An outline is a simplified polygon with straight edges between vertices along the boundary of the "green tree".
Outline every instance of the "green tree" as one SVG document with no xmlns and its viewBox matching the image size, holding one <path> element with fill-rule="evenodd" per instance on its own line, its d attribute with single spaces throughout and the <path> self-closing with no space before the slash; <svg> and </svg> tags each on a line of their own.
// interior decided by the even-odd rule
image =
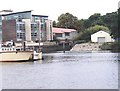
<svg viewBox="0 0 120 91">
<path fill-rule="evenodd" d="M 105 24 L 101 18 L 101 14 L 100 13 L 96 13 L 92 15 L 87 19 L 86 18 L 84 24 L 85 28 L 86 28 L 97 25 L 104 25 L 105 27 Z"/>
<path fill-rule="evenodd" d="M 67 13 L 63 14 L 61 14 L 58 18 L 58 20 L 57 27 L 68 28 L 76 29 L 76 31 L 79 27 L 79 22 L 77 17 L 72 15 L 73 14 Z"/>
<path fill-rule="evenodd" d="M 107 13 L 106 15 L 102 16 L 102 19 L 103 21 L 106 25 L 111 31 L 111 35 L 115 38 L 117 37 L 118 31 L 117 33 L 118 27 L 118 23 L 119 25 L 118 20 L 118 16 L 117 12 L 113 12 L 111 13 Z"/>
<path fill-rule="evenodd" d="M 57 25 L 56 21 L 53 21 L 53 27 L 56 27 Z"/>
<path fill-rule="evenodd" d="M 118 25 L 118 29 L 114 32 L 116 32 L 115 35 L 116 38 L 120 38 L 120 7 L 118 10 L 118 23 L 117 21 Z M 120 43 L 120 40 L 119 41 Z"/>
</svg>

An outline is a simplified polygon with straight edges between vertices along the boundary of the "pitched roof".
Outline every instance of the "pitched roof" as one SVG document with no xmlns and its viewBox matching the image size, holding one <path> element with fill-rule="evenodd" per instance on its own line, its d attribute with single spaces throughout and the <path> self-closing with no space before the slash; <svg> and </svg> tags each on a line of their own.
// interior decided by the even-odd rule
<svg viewBox="0 0 120 91">
<path fill-rule="evenodd" d="M 93 35 L 101 33 L 102 35 L 102 33 L 111 34 L 105 31 L 101 30 L 97 32 L 96 32 L 90 35 Z"/>
<path fill-rule="evenodd" d="M 52 33 L 59 33 L 72 32 L 77 30 L 74 29 L 69 29 L 61 28 L 57 28 L 53 27 L 52 31 L 54 32 Z"/>
</svg>

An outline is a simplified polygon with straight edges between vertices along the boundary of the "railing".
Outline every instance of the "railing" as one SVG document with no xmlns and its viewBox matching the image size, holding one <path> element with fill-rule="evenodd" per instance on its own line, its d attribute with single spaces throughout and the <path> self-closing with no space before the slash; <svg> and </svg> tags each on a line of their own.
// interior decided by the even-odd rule
<svg viewBox="0 0 120 91">
<path fill-rule="evenodd" d="M 8 47 L 1 47 L 0 50 L 0 52 L 13 51 L 17 51 L 17 50 L 21 51 L 21 48 Z"/>
</svg>

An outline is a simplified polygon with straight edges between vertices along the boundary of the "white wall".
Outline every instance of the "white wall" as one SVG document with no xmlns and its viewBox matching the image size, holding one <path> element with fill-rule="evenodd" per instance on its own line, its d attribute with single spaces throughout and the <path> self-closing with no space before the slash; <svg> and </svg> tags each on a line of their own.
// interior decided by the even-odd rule
<svg viewBox="0 0 120 91">
<path fill-rule="evenodd" d="M 113 42 L 114 41 L 111 37 L 109 33 L 103 31 L 99 31 L 91 35 L 91 41 L 94 42 L 98 42 L 98 37 L 105 37 L 105 42 Z"/>
<path fill-rule="evenodd" d="M 31 20 L 29 19 L 23 19 L 23 20 L 25 23 L 25 33 L 26 41 L 31 41 Z"/>
<path fill-rule="evenodd" d="M 70 31 L 70 36 L 65 36 L 65 33 L 62 33 L 62 37 L 57 37 L 57 39 L 64 40 L 65 39 L 72 40 L 76 37 L 77 33 L 77 31 L 72 31 L 71 33 Z"/>
<path fill-rule="evenodd" d="M 46 39 L 50 41 L 51 40 L 53 40 L 52 27 L 52 21 L 50 20 L 46 20 L 46 29 L 47 37 L 46 35 L 47 38 Z"/>
<path fill-rule="evenodd" d="M 77 35 L 78 34 L 77 31 L 72 31 L 70 34 L 71 39 L 74 39 Z"/>
</svg>

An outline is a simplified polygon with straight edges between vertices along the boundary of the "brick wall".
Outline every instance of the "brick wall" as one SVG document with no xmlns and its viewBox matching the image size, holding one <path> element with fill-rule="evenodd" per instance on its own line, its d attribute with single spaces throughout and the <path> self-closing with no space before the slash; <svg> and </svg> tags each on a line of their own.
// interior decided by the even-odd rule
<svg viewBox="0 0 120 91">
<path fill-rule="evenodd" d="M 2 36 L 3 42 L 13 40 L 13 41 L 17 41 L 16 36 L 16 20 L 3 20 L 2 23 Z"/>
</svg>

